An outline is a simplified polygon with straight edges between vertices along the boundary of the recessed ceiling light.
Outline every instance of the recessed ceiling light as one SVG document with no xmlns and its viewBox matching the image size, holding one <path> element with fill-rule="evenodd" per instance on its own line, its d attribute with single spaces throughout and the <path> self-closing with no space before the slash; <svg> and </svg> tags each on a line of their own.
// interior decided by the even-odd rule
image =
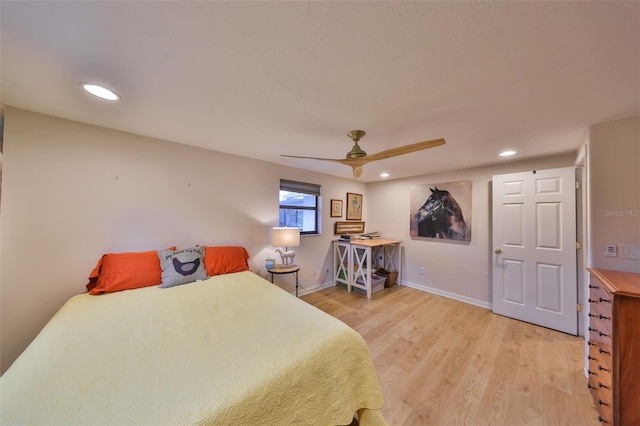
<svg viewBox="0 0 640 426">
<path fill-rule="evenodd" d="M 389 173 L 385 172 L 384 172 L 380 174 L 380 177 L 387 178 L 385 177 L 389 177 Z"/>
<path fill-rule="evenodd" d="M 98 85 L 87 83 L 80 83 L 84 90 L 91 94 L 104 100 L 115 101 L 120 99 L 119 95 L 109 89 Z"/>
<path fill-rule="evenodd" d="M 511 156 L 516 154 L 516 151 L 511 150 L 507 150 L 500 153 L 499 156 L 504 157 L 506 157 Z"/>
</svg>

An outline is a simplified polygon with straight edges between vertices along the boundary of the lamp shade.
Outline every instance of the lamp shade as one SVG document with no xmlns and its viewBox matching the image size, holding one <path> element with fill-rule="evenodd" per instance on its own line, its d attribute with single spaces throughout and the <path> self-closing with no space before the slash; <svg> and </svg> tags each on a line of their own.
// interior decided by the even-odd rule
<svg viewBox="0 0 640 426">
<path fill-rule="evenodd" d="M 275 247 L 294 247 L 300 245 L 300 232 L 299 228 L 291 227 L 272 227 L 272 245 Z"/>
</svg>

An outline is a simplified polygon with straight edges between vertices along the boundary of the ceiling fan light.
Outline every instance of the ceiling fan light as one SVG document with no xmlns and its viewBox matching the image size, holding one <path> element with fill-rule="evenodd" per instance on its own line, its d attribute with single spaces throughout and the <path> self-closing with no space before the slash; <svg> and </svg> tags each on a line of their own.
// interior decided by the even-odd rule
<svg viewBox="0 0 640 426">
<path fill-rule="evenodd" d="M 501 157 L 505 157 L 512 156 L 516 154 L 516 151 L 510 150 L 505 150 L 498 155 Z"/>
<path fill-rule="evenodd" d="M 109 89 L 102 86 L 88 83 L 81 83 L 81 85 L 85 91 L 101 99 L 111 101 L 116 101 L 120 99 L 119 95 Z"/>
</svg>

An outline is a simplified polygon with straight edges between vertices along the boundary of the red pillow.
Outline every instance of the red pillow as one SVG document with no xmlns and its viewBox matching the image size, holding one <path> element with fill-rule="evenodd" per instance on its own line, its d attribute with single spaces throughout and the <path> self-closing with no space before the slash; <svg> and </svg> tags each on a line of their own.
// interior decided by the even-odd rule
<svg viewBox="0 0 640 426">
<path fill-rule="evenodd" d="M 156 285 L 159 285 L 162 281 L 162 272 L 157 251 L 148 251 L 146 252 L 112 253 L 103 255 L 89 276 L 89 282 L 86 287 L 90 294 L 94 295 Z M 177 248 L 173 247 L 170 249 L 174 250 Z"/>
<path fill-rule="evenodd" d="M 208 276 L 213 276 L 223 274 L 246 271 L 250 271 L 248 261 L 249 255 L 245 248 L 240 246 L 206 246 L 204 259 L 205 269 Z"/>
</svg>

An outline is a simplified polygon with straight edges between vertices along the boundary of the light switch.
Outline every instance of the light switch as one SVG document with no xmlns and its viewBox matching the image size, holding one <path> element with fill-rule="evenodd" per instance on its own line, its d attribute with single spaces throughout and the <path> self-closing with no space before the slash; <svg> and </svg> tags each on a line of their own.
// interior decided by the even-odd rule
<svg viewBox="0 0 640 426">
<path fill-rule="evenodd" d="M 620 258 L 634 259 L 639 260 L 640 258 L 640 244 L 619 244 L 620 250 Z"/>
<path fill-rule="evenodd" d="M 617 248 L 616 244 L 606 244 L 605 249 L 605 256 L 610 257 L 616 257 L 617 255 Z"/>
</svg>

